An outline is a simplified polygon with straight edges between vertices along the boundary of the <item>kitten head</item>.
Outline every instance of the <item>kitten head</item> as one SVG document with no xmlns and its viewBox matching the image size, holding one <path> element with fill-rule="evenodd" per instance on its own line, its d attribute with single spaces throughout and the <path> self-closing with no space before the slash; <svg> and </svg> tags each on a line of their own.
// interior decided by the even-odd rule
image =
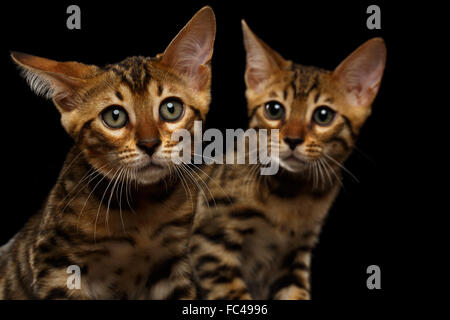
<svg viewBox="0 0 450 320">
<path fill-rule="evenodd" d="M 159 181 L 170 172 L 172 150 L 177 143 L 171 141 L 171 134 L 176 130 L 182 128 L 192 131 L 194 120 L 204 120 L 209 108 L 211 72 L 210 63 L 212 56 L 215 33 L 215 18 L 211 7 L 205 7 L 196 14 L 171 42 L 164 52 L 155 58 L 131 57 L 119 63 L 101 67 L 74 62 L 60 62 L 16 52 L 12 53 L 12 58 L 22 69 L 25 77 L 33 90 L 38 94 L 51 98 L 61 114 L 61 121 L 64 128 L 75 140 L 89 164 L 110 178 L 126 174 L 133 177 L 138 183 L 147 184 Z"/>
<path fill-rule="evenodd" d="M 349 156 L 360 129 L 371 112 L 371 105 L 378 91 L 385 65 L 386 51 L 384 41 L 380 38 L 371 39 L 358 48 L 333 71 L 298 65 L 284 59 L 254 34 L 243 21 L 244 42 L 247 55 L 245 79 L 247 88 L 246 93 L 250 128 L 280 129 L 279 150 L 279 158 L 273 160 L 278 161 L 281 167 L 290 172 L 300 173 L 315 169 L 315 165 L 336 167 Z"/>
</svg>

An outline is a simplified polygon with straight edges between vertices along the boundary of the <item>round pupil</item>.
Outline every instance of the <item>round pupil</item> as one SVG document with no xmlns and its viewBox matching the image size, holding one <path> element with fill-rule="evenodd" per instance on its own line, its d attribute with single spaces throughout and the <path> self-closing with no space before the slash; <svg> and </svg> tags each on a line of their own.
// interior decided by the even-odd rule
<svg viewBox="0 0 450 320">
<path fill-rule="evenodd" d="M 272 115 L 276 115 L 280 112 L 281 108 L 281 106 L 280 105 L 275 103 L 270 103 L 268 107 L 269 111 Z"/>
<path fill-rule="evenodd" d="M 319 110 L 319 119 L 322 121 L 326 121 L 328 118 L 329 114 L 328 110 L 324 109 L 320 109 L 322 110 Z"/>
<path fill-rule="evenodd" d="M 175 107 L 173 103 L 169 102 L 168 104 L 167 102 L 167 108 L 168 112 L 172 113 L 172 115 L 175 111 Z"/>
<path fill-rule="evenodd" d="M 112 116 L 114 121 L 117 121 L 120 115 L 120 110 L 116 109 L 114 111 L 113 109 Z"/>
</svg>

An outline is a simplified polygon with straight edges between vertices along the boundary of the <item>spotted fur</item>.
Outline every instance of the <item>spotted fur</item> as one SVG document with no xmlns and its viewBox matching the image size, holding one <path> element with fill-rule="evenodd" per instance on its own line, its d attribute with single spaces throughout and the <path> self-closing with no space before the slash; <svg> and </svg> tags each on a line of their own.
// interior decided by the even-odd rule
<svg viewBox="0 0 450 320">
<path fill-rule="evenodd" d="M 177 144 L 170 140 L 175 129 L 186 128 L 191 131 L 194 120 L 203 120 L 208 112 L 210 100 L 210 63 L 215 33 L 215 19 L 211 8 L 205 7 L 194 16 L 163 53 L 154 58 L 130 57 L 121 62 L 104 67 L 90 66 L 75 62 L 59 62 L 15 52 L 11 57 L 23 70 L 33 90 L 52 98 L 61 115 L 62 125 L 75 141 L 75 145 L 69 153 L 62 170 L 41 211 L 30 219 L 24 228 L 6 245 L 0 249 L 0 299 L 179 299 L 194 298 L 196 294 L 186 253 L 195 204 L 193 200 L 196 194 L 195 186 L 170 159 L 171 152 Z M 158 109 L 164 101 L 176 97 L 185 107 L 182 115 L 175 122 L 164 121 Z M 122 127 L 114 129 L 105 124 L 102 114 L 109 106 L 119 106 L 128 114 L 128 121 Z M 67 285 L 69 279 L 68 266 L 78 266 L 81 271 L 81 288 L 71 289 Z M 193 51 L 185 52 L 185 48 L 191 48 L 192 40 L 196 46 Z M 191 60 L 185 61 L 188 53 Z"/>
<path fill-rule="evenodd" d="M 259 176 L 260 165 L 224 165 L 211 168 L 208 186 L 215 200 L 205 201 L 199 198 L 190 245 L 190 257 L 199 291 L 204 299 L 310 299 L 311 252 L 316 245 L 323 222 L 341 186 L 341 175 L 344 161 L 350 154 L 361 127 L 369 114 L 372 102 L 376 95 L 383 71 L 385 60 L 385 48 L 382 39 L 370 40 L 358 49 L 333 71 L 299 65 L 286 60 L 255 36 L 244 22 L 243 27 L 247 58 L 246 76 L 249 123 L 251 128 L 280 129 L 280 139 L 268 147 L 269 151 L 277 145 L 280 151 L 279 156 L 272 159 L 281 165 L 278 173 L 271 176 Z M 322 106 L 326 106 L 336 112 L 333 120 L 324 127 L 314 122 L 313 111 Z M 283 116 L 275 120 L 267 116 L 266 107 L 271 100 L 285 107 Z"/>
</svg>

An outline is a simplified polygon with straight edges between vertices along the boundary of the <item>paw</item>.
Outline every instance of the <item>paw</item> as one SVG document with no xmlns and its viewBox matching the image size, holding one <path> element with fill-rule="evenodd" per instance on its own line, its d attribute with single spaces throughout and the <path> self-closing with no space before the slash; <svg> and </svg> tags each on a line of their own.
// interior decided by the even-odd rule
<svg viewBox="0 0 450 320">
<path fill-rule="evenodd" d="M 296 287 L 298 286 L 291 285 L 291 286 L 284 288 L 278 292 L 275 296 L 276 301 L 277 300 L 309 300 L 311 299 L 310 295 L 308 291 L 302 288 Z"/>
</svg>

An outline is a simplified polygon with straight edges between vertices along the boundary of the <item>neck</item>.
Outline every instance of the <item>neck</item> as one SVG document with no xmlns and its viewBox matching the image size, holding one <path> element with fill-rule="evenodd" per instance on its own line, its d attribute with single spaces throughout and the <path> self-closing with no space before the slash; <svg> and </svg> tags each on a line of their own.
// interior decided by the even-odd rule
<svg viewBox="0 0 450 320">
<path fill-rule="evenodd" d="M 280 169 L 277 174 L 268 177 L 269 181 L 265 184 L 268 192 L 282 198 L 293 198 L 299 195 L 306 193 L 314 195 L 319 195 L 327 193 L 336 187 L 340 180 L 340 171 L 336 170 L 334 175 L 315 172 L 306 172 L 294 173 L 281 168 Z"/>
</svg>

